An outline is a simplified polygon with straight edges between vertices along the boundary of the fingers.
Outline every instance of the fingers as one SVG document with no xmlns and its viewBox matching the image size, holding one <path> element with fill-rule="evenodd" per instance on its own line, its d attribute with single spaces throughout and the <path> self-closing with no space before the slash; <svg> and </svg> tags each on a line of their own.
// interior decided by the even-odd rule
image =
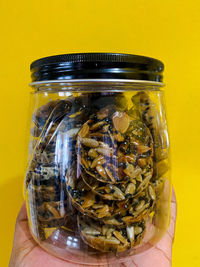
<svg viewBox="0 0 200 267">
<path fill-rule="evenodd" d="M 17 217 L 17 221 L 15 222 L 18 222 L 28 220 L 27 215 L 26 207 L 25 202 L 26 201 L 24 201 L 19 212 L 18 216 Z"/>
<path fill-rule="evenodd" d="M 160 266 L 171 266 L 171 250 L 174 237 L 176 217 L 177 210 L 176 199 L 174 189 L 172 189 L 171 202 L 171 219 L 169 227 L 167 233 L 161 241 L 157 243 L 155 247 L 142 253 L 130 258 L 127 262 L 119 265 L 120 266 L 135 266 L 146 267 L 150 264 L 155 267 Z M 28 225 L 28 221 L 25 203 L 24 201 L 17 217 L 16 224 L 14 240 L 13 245 L 13 249 L 9 266 L 16 267 L 15 262 L 20 260 L 21 256 L 28 253 L 34 249 L 34 253 L 36 253 L 38 261 L 35 262 L 39 263 L 43 262 L 46 255 L 46 262 L 53 262 L 57 266 L 63 266 L 64 262 L 67 266 L 75 266 L 73 263 L 65 262 L 54 257 L 48 254 L 40 248 L 38 248 L 36 243 L 33 239 L 30 233 Z"/>
<path fill-rule="evenodd" d="M 174 187 L 172 187 L 172 193 L 171 198 L 171 202 L 176 204 L 176 197 Z"/>
<path fill-rule="evenodd" d="M 29 240 L 31 237 L 30 231 L 29 230 L 27 214 L 25 202 L 24 201 L 21 207 L 21 208 L 17 217 L 15 229 L 15 241 L 19 244 L 21 244 L 27 240 Z"/>
<path fill-rule="evenodd" d="M 26 253 L 32 249 L 36 244 L 32 238 L 32 237 L 29 230 L 27 215 L 25 203 L 24 201 L 17 217 L 16 221 L 14 238 L 13 242 L 13 246 L 10 261 L 9 266 L 11 267 L 20 266 L 20 263 L 19 263 L 25 254 Z"/>
<path fill-rule="evenodd" d="M 175 196 L 175 193 L 174 188 L 172 188 L 171 204 L 171 218 L 169 226 L 167 232 L 170 236 L 173 242 L 174 239 L 175 229 L 176 222 L 177 210 L 176 194 Z"/>
</svg>

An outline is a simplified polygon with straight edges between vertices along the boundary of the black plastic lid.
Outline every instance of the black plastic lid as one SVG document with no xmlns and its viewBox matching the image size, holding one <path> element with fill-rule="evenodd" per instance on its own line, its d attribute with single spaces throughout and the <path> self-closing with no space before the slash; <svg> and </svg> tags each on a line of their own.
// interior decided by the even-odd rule
<svg viewBox="0 0 200 267">
<path fill-rule="evenodd" d="M 73 54 L 66 54 L 54 56 L 47 57 L 39 59 L 33 62 L 30 67 L 32 74 L 32 82 L 42 81 L 57 80 L 82 79 L 128 79 L 148 81 L 157 82 L 163 82 L 163 77 L 162 73 L 164 68 L 164 64 L 160 61 L 153 58 L 129 54 L 109 53 L 75 53 Z"/>
</svg>

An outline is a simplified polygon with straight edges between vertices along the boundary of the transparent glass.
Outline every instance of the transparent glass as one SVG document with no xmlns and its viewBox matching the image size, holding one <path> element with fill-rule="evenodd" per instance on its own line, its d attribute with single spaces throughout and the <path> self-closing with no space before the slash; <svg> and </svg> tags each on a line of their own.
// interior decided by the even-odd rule
<svg viewBox="0 0 200 267">
<path fill-rule="evenodd" d="M 24 190 L 28 214 L 30 230 L 35 240 L 48 252 L 58 257 L 75 263 L 90 264 L 100 264 L 124 261 L 126 257 L 139 253 L 155 245 L 165 233 L 169 225 L 171 185 L 169 171 L 169 145 L 164 102 L 164 94 L 159 84 L 111 81 L 103 82 L 95 81 L 91 82 L 51 82 L 35 85 L 32 94 L 31 130 L 29 148 L 29 157 Z"/>
</svg>

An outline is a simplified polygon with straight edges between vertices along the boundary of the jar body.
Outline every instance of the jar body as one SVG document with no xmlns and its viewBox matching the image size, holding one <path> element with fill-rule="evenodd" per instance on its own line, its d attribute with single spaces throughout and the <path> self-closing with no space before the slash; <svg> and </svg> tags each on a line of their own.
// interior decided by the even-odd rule
<svg viewBox="0 0 200 267">
<path fill-rule="evenodd" d="M 164 234 L 169 224 L 170 214 L 170 200 L 171 186 L 169 174 L 169 146 L 163 92 L 156 85 L 118 82 L 89 82 L 69 83 L 43 84 L 31 95 L 33 104 L 28 167 L 25 182 L 25 193 L 30 229 L 35 240 L 48 252 L 63 259 L 78 263 L 90 264 L 109 263 L 119 260 L 123 260 L 128 256 L 144 251 L 158 242 Z"/>
</svg>

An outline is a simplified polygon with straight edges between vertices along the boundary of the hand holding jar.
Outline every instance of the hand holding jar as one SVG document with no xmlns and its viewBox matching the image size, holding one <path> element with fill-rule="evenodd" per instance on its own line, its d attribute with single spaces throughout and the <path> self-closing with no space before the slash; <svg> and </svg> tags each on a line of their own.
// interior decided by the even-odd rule
<svg viewBox="0 0 200 267">
<path fill-rule="evenodd" d="M 50 253 L 62 259 L 76 263 L 87 264 L 103 264 L 124 261 L 129 257 L 145 251 L 150 247 L 154 247 L 166 232 L 170 221 L 170 206 L 171 186 L 169 174 L 169 147 L 162 86 L 162 78 L 163 64 L 158 60 L 146 57 L 123 54 L 87 53 L 89 54 L 73 54 L 57 56 L 41 59 L 33 62 L 31 66 L 34 92 L 32 96 L 33 109 L 29 155 L 29 160 L 25 182 L 25 194 L 30 230 L 34 239 L 44 249 Z"/>
</svg>

